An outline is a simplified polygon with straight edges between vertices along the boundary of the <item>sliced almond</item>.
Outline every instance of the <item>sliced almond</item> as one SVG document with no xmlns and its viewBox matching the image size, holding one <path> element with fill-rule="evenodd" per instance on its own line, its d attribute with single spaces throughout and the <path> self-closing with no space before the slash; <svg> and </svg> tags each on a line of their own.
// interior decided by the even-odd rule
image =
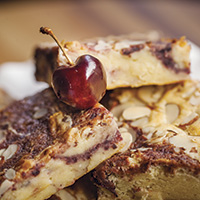
<svg viewBox="0 0 200 200">
<path fill-rule="evenodd" d="M 134 90 L 126 89 L 125 89 L 120 93 L 121 94 L 117 96 L 118 101 L 119 99 L 120 104 L 126 103 L 131 101 L 134 95 Z"/>
<path fill-rule="evenodd" d="M 15 183 L 8 180 L 6 180 L 1 184 L 0 189 L 0 196 L 1 196 Z"/>
<path fill-rule="evenodd" d="M 2 156 L 2 155 L 6 149 L 1 149 L 0 152 L 0 156 Z"/>
<path fill-rule="evenodd" d="M 134 105 L 133 103 L 127 103 L 129 102 L 118 105 L 111 110 L 112 114 L 116 117 L 119 118 L 122 114 L 125 109 Z"/>
<path fill-rule="evenodd" d="M 187 125 L 180 127 L 183 128 L 185 132 L 187 132 L 188 135 L 196 136 L 200 136 L 200 120 L 197 116 L 197 118 L 193 118 L 195 119 L 189 123 L 191 124 L 185 124 Z"/>
<path fill-rule="evenodd" d="M 151 142 L 152 144 L 157 143 L 162 143 L 166 138 L 164 134 L 163 136 L 159 136 L 151 139 Z"/>
<path fill-rule="evenodd" d="M 151 132 L 143 134 L 145 135 L 146 139 L 151 141 L 151 140 L 153 137 L 154 132 Z"/>
<path fill-rule="evenodd" d="M 148 86 L 144 87 L 142 87 L 138 89 L 138 97 L 143 101 L 147 103 L 154 103 L 158 101 L 162 95 L 164 90 L 164 88 L 160 86 L 161 87 L 150 86 L 146 87 Z"/>
<path fill-rule="evenodd" d="M 148 133 L 157 131 L 155 130 L 157 129 L 153 126 L 148 126 L 144 128 L 143 127 L 143 132 Z"/>
<path fill-rule="evenodd" d="M 2 156 L 4 156 L 4 160 L 6 160 L 10 158 L 16 153 L 18 146 L 16 144 L 13 144 L 9 145 L 7 149 L 3 152 Z"/>
<path fill-rule="evenodd" d="M 0 140 L 4 138 L 5 134 L 4 135 L 4 130 L 0 130 Z"/>
<path fill-rule="evenodd" d="M 189 101 L 190 101 L 190 104 L 196 106 L 200 105 L 200 97 L 198 97 L 192 96 Z"/>
<path fill-rule="evenodd" d="M 153 149 L 150 147 L 141 147 L 136 149 L 141 152 Z"/>
<path fill-rule="evenodd" d="M 199 117 L 200 116 L 196 113 L 191 113 L 191 114 L 185 117 L 180 125 L 180 126 L 184 126 L 189 125 L 195 122 Z"/>
<path fill-rule="evenodd" d="M 198 144 L 192 140 L 192 137 L 188 137 L 187 135 L 181 135 L 177 134 L 179 135 L 174 136 L 169 139 L 169 142 L 175 146 L 176 147 L 184 148 L 185 149 L 185 153 L 189 154 L 192 158 L 195 158 L 197 155 L 199 160 L 198 152 L 197 154 L 196 152 L 196 156 L 192 151 L 191 153 L 191 149 L 196 148 L 194 149 L 198 149 Z"/>
<path fill-rule="evenodd" d="M 11 168 L 7 170 L 5 174 L 5 177 L 9 180 L 14 179 L 15 175 L 15 170 Z"/>
<path fill-rule="evenodd" d="M 187 90 L 183 92 L 182 96 L 183 98 L 187 98 L 191 96 L 194 91 L 195 93 L 195 89 L 197 88 L 193 87 L 189 87 L 191 88 L 187 88 Z"/>
<path fill-rule="evenodd" d="M 147 124 L 149 120 L 149 118 L 147 117 L 143 117 L 141 118 L 140 118 L 132 122 L 131 121 L 131 126 L 136 127 L 141 127 Z"/>
<path fill-rule="evenodd" d="M 97 51 L 102 51 L 107 49 L 111 49 L 112 47 L 110 44 L 102 40 L 99 40 L 97 44 L 97 45 L 94 46 L 94 50 Z"/>
<path fill-rule="evenodd" d="M 120 133 L 122 133 L 127 132 L 131 134 L 132 138 L 132 142 L 135 142 L 136 138 L 136 134 L 137 135 L 135 130 L 127 124 L 123 124 L 125 125 L 119 128 Z"/>
<path fill-rule="evenodd" d="M 133 138 L 131 133 L 127 131 L 124 131 L 120 130 L 120 132 L 122 136 L 124 143 L 125 141 L 125 146 L 119 151 L 121 152 L 125 152 L 127 149 L 128 151 L 128 149 L 133 141 Z"/>
<path fill-rule="evenodd" d="M 48 110 L 46 108 L 43 108 L 39 109 L 34 113 L 33 118 L 35 119 L 39 119 L 43 117 L 47 114 Z"/>
<path fill-rule="evenodd" d="M 180 113 L 180 110 L 178 105 L 173 103 L 169 103 L 171 104 L 167 104 L 166 107 L 166 114 L 167 122 L 172 123 L 177 119 Z"/>
<path fill-rule="evenodd" d="M 126 120 L 135 120 L 143 117 L 150 116 L 151 112 L 150 108 L 149 108 L 145 106 L 133 106 L 131 107 L 130 107 L 124 110 L 122 114 L 123 118 Z"/>
</svg>

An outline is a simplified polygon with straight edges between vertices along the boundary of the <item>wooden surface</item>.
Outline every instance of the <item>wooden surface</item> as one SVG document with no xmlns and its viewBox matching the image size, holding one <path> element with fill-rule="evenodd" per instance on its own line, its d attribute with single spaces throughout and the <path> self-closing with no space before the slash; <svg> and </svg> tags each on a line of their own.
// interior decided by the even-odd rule
<svg viewBox="0 0 200 200">
<path fill-rule="evenodd" d="M 150 30 L 158 30 L 163 32 L 165 36 L 174 37 L 179 37 L 184 35 L 190 40 L 200 46 L 200 1 L 184 0 L 136 0 L 96 0 L 52 1 L 30 1 L 0 1 L 0 63 L 11 61 L 23 61 L 32 58 L 34 49 L 37 44 L 46 41 L 53 41 L 50 37 L 39 34 L 39 26 L 50 26 L 59 39 L 71 40 L 87 38 L 98 36 L 114 35 L 125 34 L 133 32 L 146 32 Z"/>
</svg>

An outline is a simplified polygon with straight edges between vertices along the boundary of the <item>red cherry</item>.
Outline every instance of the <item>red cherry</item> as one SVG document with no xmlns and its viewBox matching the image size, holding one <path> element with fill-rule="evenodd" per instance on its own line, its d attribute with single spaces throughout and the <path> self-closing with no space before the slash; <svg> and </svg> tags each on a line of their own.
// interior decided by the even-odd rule
<svg viewBox="0 0 200 200">
<path fill-rule="evenodd" d="M 106 89 L 106 74 L 102 65 L 100 61 L 96 58 L 90 55 L 83 55 L 78 58 L 73 67 L 62 66 L 55 70 L 53 74 L 52 83 L 53 88 L 58 98 L 65 103 L 70 105 L 79 109 L 85 109 L 89 108 L 93 106 L 102 98 L 105 93 Z"/>
<path fill-rule="evenodd" d="M 102 98 L 105 93 L 106 89 L 106 74 L 102 65 L 100 61 L 96 58 L 90 55 L 83 55 L 78 58 L 75 63 L 69 58 L 64 49 L 50 28 L 45 27 L 41 27 L 40 30 L 41 33 L 50 35 L 57 43 L 59 47 L 60 47 L 68 62 L 71 67 L 63 66 L 60 67 L 54 71 L 52 79 L 52 86 L 58 98 L 65 103 L 70 105 L 79 109 L 86 109 L 91 107 L 95 105 Z"/>
<path fill-rule="evenodd" d="M 62 51 L 68 62 L 71 67 L 63 66 L 60 67 L 54 71 L 52 79 L 52 86 L 58 98 L 65 103 L 70 105 L 79 109 L 86 109 L 91 107 L 97 103 L 102 98 L 105 93 L 106 89 L 106 74 L 102 65 L 100 61 L 96 58 L 90 55 L 84 55 L 79 57 L 74 64 L 72 60 L 68 56 L 63 47 L 55 36 L 50 28 L 46 27 L 41 27 L 40 30 L 41 33 L 49 35 L 54 39 Z"/>
</svg>

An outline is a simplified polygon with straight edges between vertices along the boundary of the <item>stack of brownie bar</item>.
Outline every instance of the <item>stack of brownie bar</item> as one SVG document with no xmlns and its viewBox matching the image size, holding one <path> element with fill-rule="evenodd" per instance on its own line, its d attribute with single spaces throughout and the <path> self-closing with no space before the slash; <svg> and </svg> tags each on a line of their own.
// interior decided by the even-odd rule
<svg viewBox="0 0 200 200">
<path fill-rule="evenodd" d="M 94 199 L 103 200 L 114 199 L 119 200 L 140 199 L 145 200 L 200 199 L 200 115 L 200 82 L 190 78 L 190 46 L 184 37 L 179 39 L 143 38 L 124 37 L 116 37 L 100 38 L 81 42 L 75 41 L 63 43 L 68 55 L 75 61 L 80 55 L 89 54 L 98 58 L 102 63 L 105 69 L 107 77 L 107 92 L 101 102 L 90 109 L 78 111 L 58 101 L 50 88 L 30 97 L 12 104 L 0 112 L 0 131 L 2 138 L 0 145 L 1 163 L 0 191 L 1 199 L 18 199 L 81 200 Z M 44 81 L 51 85 L 51 76 L 55 69 L 67 62 L 62 52 L 56 44 L 45 43 L 38 46 L 35 51 L 36 77 L 38 81 Z"/>
</svg>

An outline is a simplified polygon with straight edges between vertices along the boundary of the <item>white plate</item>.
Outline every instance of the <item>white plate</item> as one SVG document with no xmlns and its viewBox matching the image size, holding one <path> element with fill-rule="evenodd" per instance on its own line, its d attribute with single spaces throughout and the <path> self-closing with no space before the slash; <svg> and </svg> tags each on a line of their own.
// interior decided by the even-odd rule
<svg viewBox="0 0 200 200">
<path fill-rule="evenodd" d="M 31 60 L 23 62 L 11 62 L 5 63 L 0 66 L 0 88 L 3 88 L 11 96 L 16 99 L 21 99 L 27 96 L 32 95 L 39 91 L 43 90 L 43 89 L 48 87 L 49 86 L 45 83 L 36 81 L 34 76 L 35 70 L 34 62 Z"/>
<path fill-rule="evenodd" d="M 35 70 L 34 63 L 32 60 L 28 60 L 30 61 L 20 62 L 11 62 L 0 65 L 0 88 L 2 88 L 9 93 L 12 97 L 16 99 L 20 99 L 30 95 L 32 95 L 39 91 L 43 90 L 43 89 L 48 87 L 49 86 L 45 83 L 36 81 L 34 75 Z M 200 48 L 196 45 L 190 41 L 191 45 L 191 77 L 194 79 L 200 80 Z"/>
</svg>

